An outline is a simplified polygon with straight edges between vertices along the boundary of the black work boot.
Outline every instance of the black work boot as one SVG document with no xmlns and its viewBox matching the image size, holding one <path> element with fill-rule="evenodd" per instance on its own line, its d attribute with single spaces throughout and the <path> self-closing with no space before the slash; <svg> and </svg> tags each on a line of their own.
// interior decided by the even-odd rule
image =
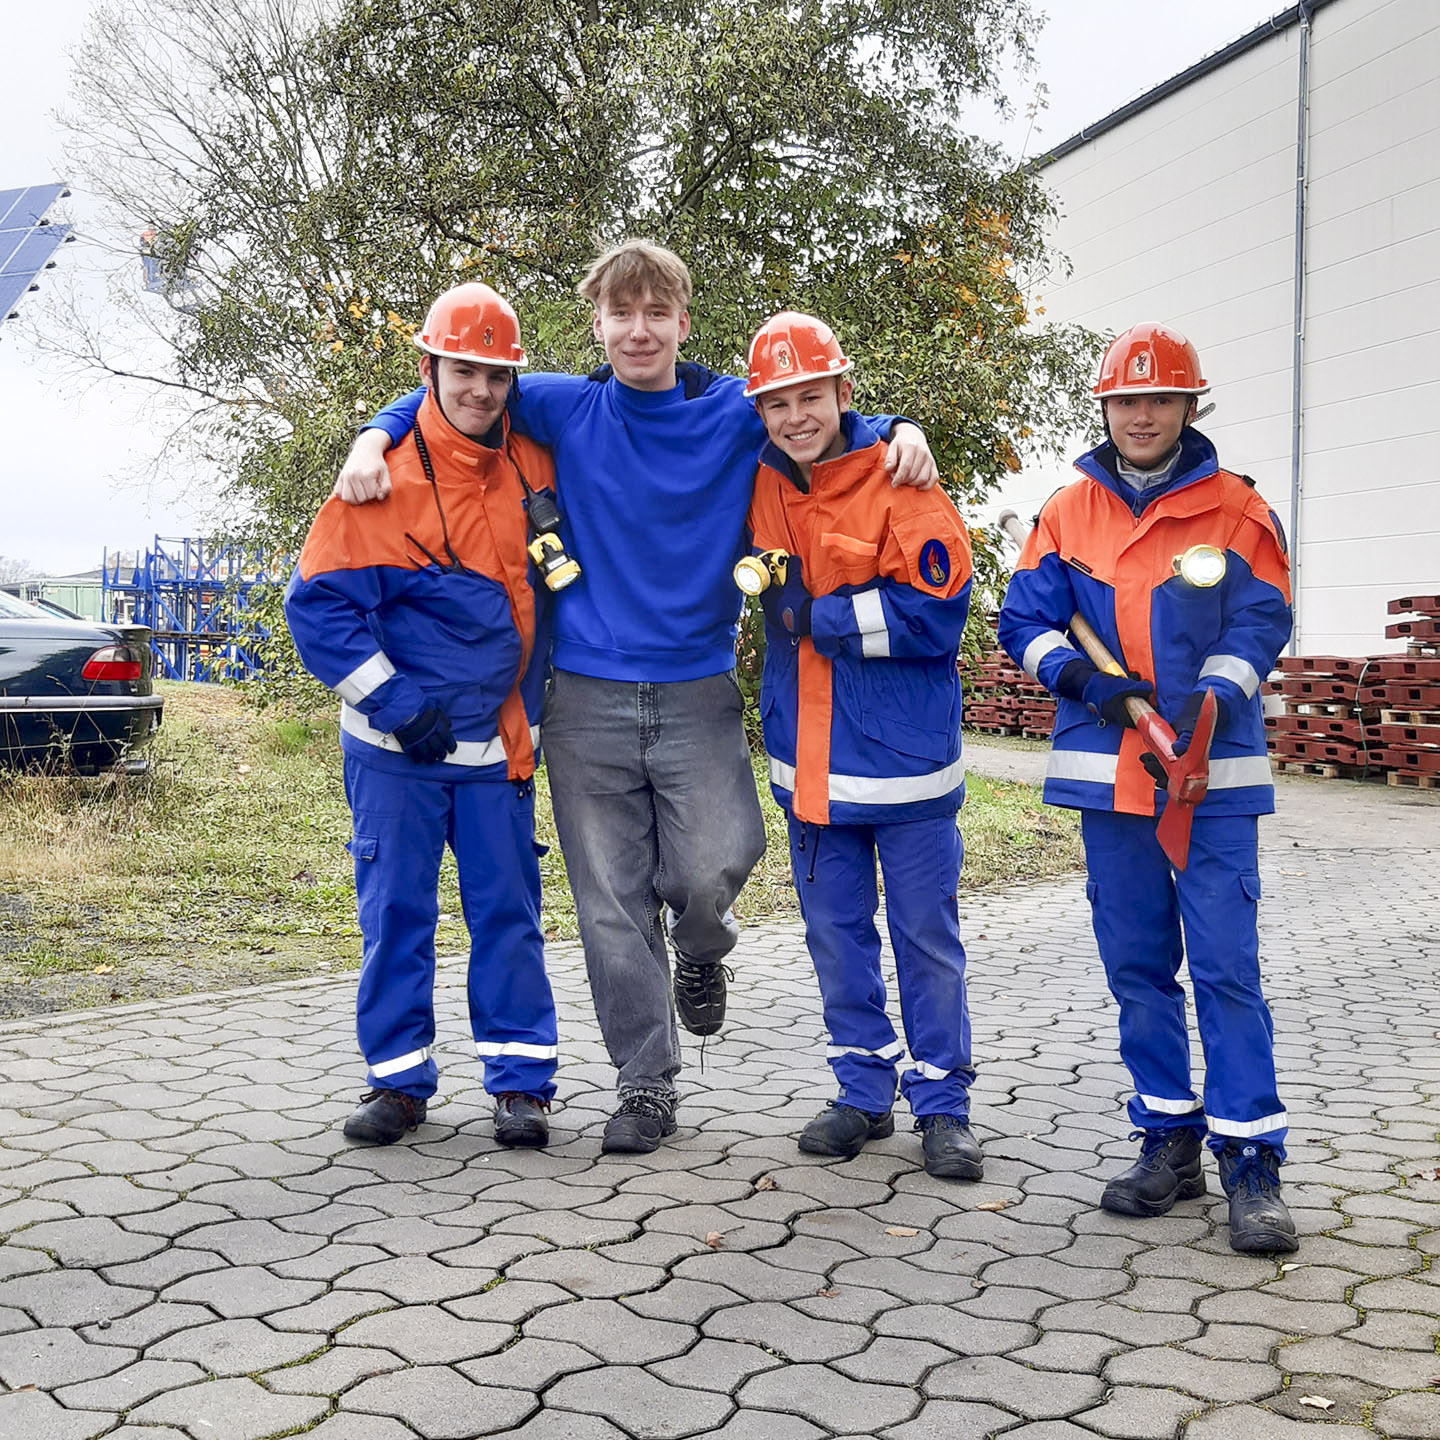
<svg viewBox="0 0 1440 1440">
<path fill-rule="evenodd" d="M 1195 1198 L 1205 1193 L 1206 1186 L 1201 1164 L 1203 1132 L 1193 1126 L 1176 1129 L 1133 1131 L 1130 1138 L 1143 1138 L 1139 1161 L 1106 1183 L 1100 1202 L 1101 1208 L 1112 1213 L 1153 1218 L 1167 1213 L 1178 1200 Z"/>
<path fill-rule="evenodd" d="M 360 1107 L 346 1120 L 343 1130 L 345 1138 L 372 1144 L 385 1145 L 397 1142 L 409 1131 L 424 1123 L 427 1109 L 427 1101 L 396 1090 L 376 1088 L 362 1095 Z"/>
<path fill-rule="evenodd" d="M 838 1101 L 831 1101 L 823 1112 L 806 1124 L 798 1139 L 798 1148 L 807 1153 L 833 1156 L 852 1157 L 859 1154 L 867 1140 L 889 1137 L 894 1131 L 893 1112 L 868 1112 Z"/>
<path fill-rule="evenodd" d="M 657 1149 L 662 1138 L 674 1134 L 677 1129 L 674 1097 L 660 1091 L 632 1089 L 621 1093 L 617 1110 L 606 1124 L 602 1141 L 602 1153 L 650 1153 Z"/>
<path fill-rule="evenodd" d="M 499 1094 L 496 1098 L 494 1134 L 497 1141 L 506 1147 L 543 1147 L 548 1143 L 549 1135 L 548 1115 L 549 1102 L 529 1094 L 510 1091 Z"/>
<path fill-rule="evenodd" d="M 721 1029 L 726 1013 L 727 989 L 727 968 L 719 961 L 698 961 L 677 950 L 674 957 L 673 991 L 678 1017 L 687 1031 L 701 1037 L 713 1035 Z"/>
<path fill-rule="evenodd" d="M 1279 1159 L 1273 1147 L 1251 1143 L 1229 1142 L 1221 1149 L 1217 1157 L 1222 1187 L 1229 1198 L 1230 1247 L 1239 1253 L 1295 1252 L 1299 1244 L 1293 1219 L 1280 1196 Z"/>
<path fill-rule="evenodd" d="M 915 1128 L 923 1134 L 924 1169 L 926 1173 L 936 1177 L 979 1181 L 983 1175 L 983 1158 L 981 1149 L 965 1121 L 956 1115 L 944 1113 L 917 1117 Z"/>
</svg>

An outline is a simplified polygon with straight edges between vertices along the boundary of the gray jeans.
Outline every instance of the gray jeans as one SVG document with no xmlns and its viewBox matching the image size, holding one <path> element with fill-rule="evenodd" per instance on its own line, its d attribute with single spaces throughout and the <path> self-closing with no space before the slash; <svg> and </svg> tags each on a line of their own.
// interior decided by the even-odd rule
<svg viewBox="0 0 1440 1440">
<path fill-rule="evenodd" d="M 721 960 L 735 946 L 738 929 L 730 906 L 765 848 L 765 834 L 741 718 L 742 701 L 732 673 L 665 683 L 615 681 L 556 671 L 545 706 L 542 731 L 554 816 L 575 903 L 597 1017 L 622 1090 L 641 1088 L 672 1092 L 681 1061 L 661 914 L 677 949 L 697 961 Z"/>
</svg>

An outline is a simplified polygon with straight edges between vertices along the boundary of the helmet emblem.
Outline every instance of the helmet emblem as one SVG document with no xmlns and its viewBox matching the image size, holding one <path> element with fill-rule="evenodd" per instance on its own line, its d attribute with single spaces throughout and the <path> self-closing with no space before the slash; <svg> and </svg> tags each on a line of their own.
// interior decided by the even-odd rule
<svg viewBox="0 0 1440 1440">
<path fill-rule="evenodd" d="M 789 346 L 784 343 L 780 343 L 775 346 L 773 357 L 776 369 L 782 372 L 787 372 L 792 369 L 794 363 Z"/>
<path fill-rule="evenodd" d="M 493 347 L 494 341 L 494 332 L 493 327 L 488 326 L 484 329 L 482 339 L 483 345 L 487 348 Z"/>
<path fill-rule="evenodd" d="M 1148 377 L 1150 369 L 1150 352 L 1141 349 L 1134 357 L 1132 368 L 1136 379 L 1144 379 Z"/>
</svg>

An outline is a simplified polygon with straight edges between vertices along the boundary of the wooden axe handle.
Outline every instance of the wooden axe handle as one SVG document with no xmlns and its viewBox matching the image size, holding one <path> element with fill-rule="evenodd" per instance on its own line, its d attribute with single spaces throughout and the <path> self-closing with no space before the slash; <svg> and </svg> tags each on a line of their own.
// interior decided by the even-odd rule
<svg viewBox="0 0 1440 1440">
<path fill-rule="evenodd" d="M 1116 661 L 1097 633 L 1078 611 L 1069 620 L 1069 631 L 1080 644 L 1093 664 L 1104 673 L 1120 677 L 1127 677 L 1128 673 Z M 1143 715 L 1153 713 L 1155 707 L 1140 696 L 1128 696 L 1125 701 L 1125 706 L 1133 721 L 1138 722 Z"/>
</svg>

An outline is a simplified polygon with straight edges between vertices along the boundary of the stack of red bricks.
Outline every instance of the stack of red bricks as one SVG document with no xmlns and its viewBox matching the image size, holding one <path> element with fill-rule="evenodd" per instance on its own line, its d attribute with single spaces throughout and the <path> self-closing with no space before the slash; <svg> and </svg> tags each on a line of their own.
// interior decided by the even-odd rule
<svg viewBox="0 0 1440 1440">
<path fill-rule="evenodd" d="M 1055 714 L 1055 699 L 1049 692 L 1012 663 L 1002 651 L 994 650 L 979 660 L 963 664 L 964 704 L 963 722 L 966 728 L 993 735 L 1021 735 L 1033 738 L 1049 738 Z"/>
<path fill-rule="evenodd" d="M 1440 595 L 1400 597 L 1388 603 L 1388 614 L 1414 616 L 1386 626 L 1386 637 L 1406 639 L 1407 654 L 1371 657 L 1300 656 L 1281 659 L 1279 680 L 1267 682 L 1266 691 L 1282 696 L 1284 714 L 1266 717 L 1269 748 L 1279 771 L 1356 779 L 1384 775 L 1390 785 L 1440 789 Z"/>
</svg>

